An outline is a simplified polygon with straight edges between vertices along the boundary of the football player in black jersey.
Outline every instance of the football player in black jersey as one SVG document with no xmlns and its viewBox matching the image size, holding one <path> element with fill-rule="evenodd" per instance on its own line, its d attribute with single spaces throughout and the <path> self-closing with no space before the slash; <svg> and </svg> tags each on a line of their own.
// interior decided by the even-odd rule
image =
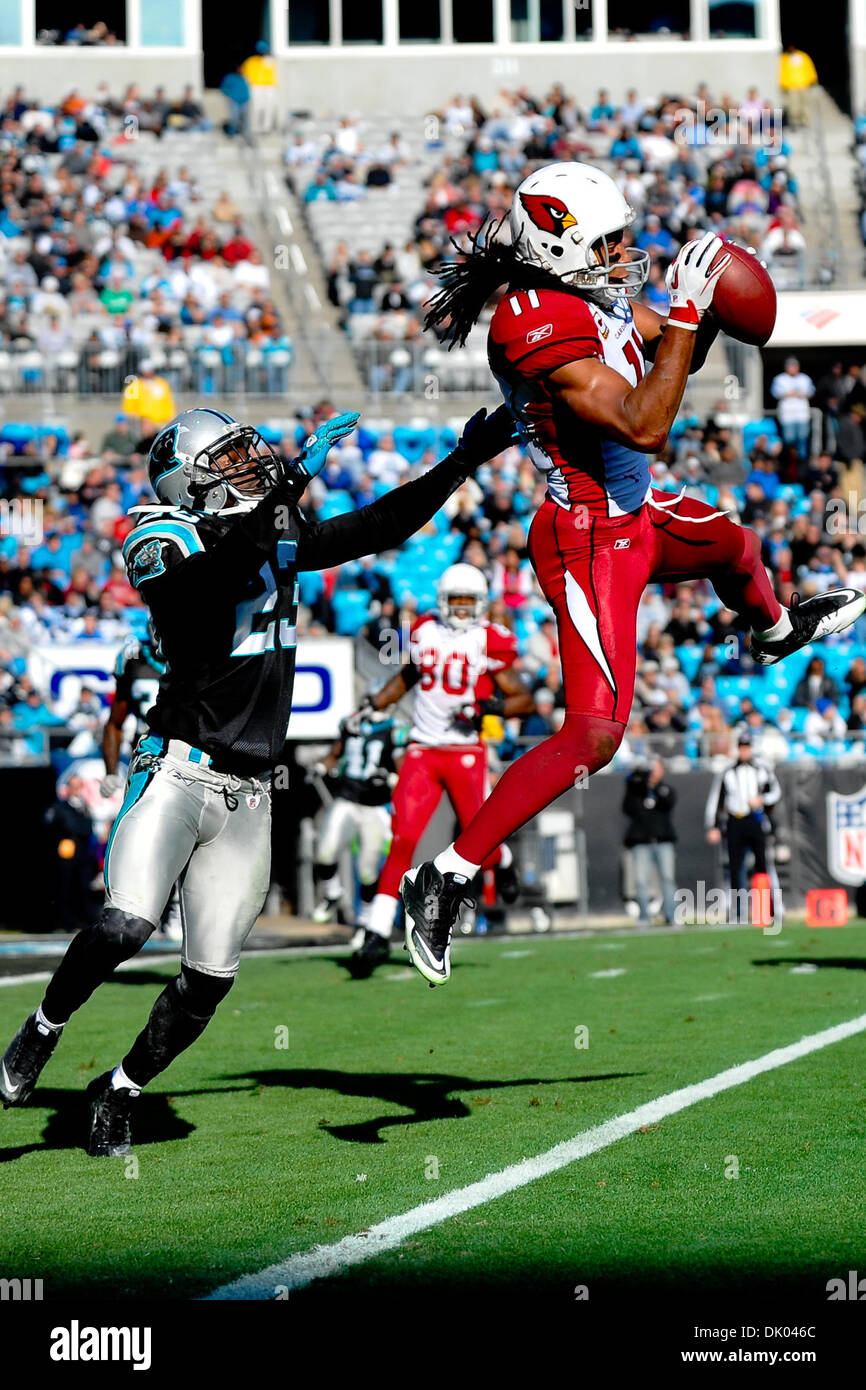
<svg viewBox="0 0 866 1390">
<path fill-rule="evenodd" d="M 69 1017 L 123 960 L 133 957 L 156 928 L 175 880 L 180 878 L 184 933 L 181 972 L 158 997 L 144 1028 L 120 1063 L 88 1087 L 91 1121 L 87 1150 L 93 1156 L 125 1154 L 130 1148 L 130 1116 L 139 1092 L 201 1034 L 234 981 L 242 947 L 263 905 L 270 874 L 270 775 L 284 745 L 292 706 L 299 571 L 332 567 L 400 545 L 434 514 L 477 466 L 506 448 L 514 432 L 510 414 L 502 407 L 488 418 L 482 410 L 469 421 L 455 450 L 428 472 L 358 511 L 320 522 L 307 522 L 297 505 L 311 478 L 322 469 L 330 446 L 356 426 L 358 415 L 341 415 L 318 427 L 296 460 L 277 457 L 258 431 L 213 408 L 187 410 L 158 433 L 147 464 L 158 503 L 133 509 L 139 518 L 123 546 L 129 577 L 149 608 L 168 666 L 129 768 L 125 798 L 105 852 L 105 906 L 98 922 L 73 939 L 36 1012 L 26 1019 L 0 1061 L 0 1092 L 7 1106 L 26 1102 Z"/>
<path fill-rule="evenodd" d="M 313 873 L 322 895 L 313 911 L 313 920 L 322 923 L 335 919 L 344 892 L 338 873 L 339 857 L 354 839 L 357 843 L 356 863 L 361 903 L 349 966 L 355 978 L 366 977 L 389 956 L 389 942 L 380 934 L 367 930 L 370 907 L 375 895 L 384 852 L 390 839 L 391 820 L 388 808 L 397 778 L 395 756 L 408 742 L 408 727 L 396 723 L 390 711 L 374 711 L 365 703 L 366 717 L 352 716 L 342 722 L 339 738 L 325 758 L 312 769 L 322 779 L 330 799 L 317 826 L 317 850 Z"/>
<path fill-rule="evenodd" d="M 115 692 L 108 719 L 103 729 L 102 750 L 106 773 L 100 787 L 102 796 L 111 797 L 122 785 L 122 777 L 118 770 L 119 758 L 123 742 L 123 728 L 130 715 L 134 715 L 137 738 L 147 731 L 146 714 L 155 703 L 160 681 L 166 668 L 159 652 L 155 633 L 151 620 L 145 640 L 130 638 L 120 650 L 115 665 Z"/>
</svg>

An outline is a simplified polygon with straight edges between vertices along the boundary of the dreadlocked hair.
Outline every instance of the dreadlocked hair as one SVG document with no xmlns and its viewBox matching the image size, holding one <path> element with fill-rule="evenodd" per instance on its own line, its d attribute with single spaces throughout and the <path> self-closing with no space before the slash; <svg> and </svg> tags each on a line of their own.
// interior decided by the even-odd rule
<svg viewBox="0 0 866 1390">
<path fill-rule="evenodd" d="M 494 232 L 489 231 L 482 243 L 483 226 L 474 236 L 470 236 L 472 250 L 466 253 L 452 237 L 452 244 L 461 254 L 461 259 L 444 264 L 438 272 L 442 287 L 429 302 L 424 324 L 425 330 L 448 321 L 442 340 L 447 347 L 463 346 L 487 303 L 499 287 L 506 284 L 519 288 L 551 286 L 562 289 L 562 281 L 557 277 L 530 265 L 519 254 L 514 245 L 497 241 Z"/>
</svg>

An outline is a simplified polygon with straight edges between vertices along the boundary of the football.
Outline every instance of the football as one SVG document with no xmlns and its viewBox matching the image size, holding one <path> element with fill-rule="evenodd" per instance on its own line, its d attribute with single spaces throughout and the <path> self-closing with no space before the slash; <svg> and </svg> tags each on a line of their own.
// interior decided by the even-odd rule
<svg viewBox="0 0 866 1390">
<path fill-rule="evenodd" d="M 712 307 L 726 334 L 744 343 L 760 346 L 765 345 L 773 331 L 776 315 L 776 291 L 769 273 L 756 254 L 732 242 L 726 242 L 714 259 L 730 253 L 732 260 L 723 272 L 714 292 Z"/>
</svg>

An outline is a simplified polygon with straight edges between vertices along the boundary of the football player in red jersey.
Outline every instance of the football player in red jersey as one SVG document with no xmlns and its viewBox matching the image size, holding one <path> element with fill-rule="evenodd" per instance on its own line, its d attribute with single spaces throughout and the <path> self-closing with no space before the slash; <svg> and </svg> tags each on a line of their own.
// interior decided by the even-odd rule
<svg viewBox="0 0 866 1390">
<path fill-rule="evenodd" d="M 362 723 L 365 709 L 382 710 L 415 688 L 416 696 L 409 741 L 392 798 L 392 846 L 382 871 L 366 924 L 367 932 L 355 956 L 356 974 L 367 973 L 388 956 L 388 943 L 396 915 L 401 880 L 444 792 L 448 797 L 462 828 L 468 825 L 482 804 L 487 791 L 487 760 L 480 732 L 484 715 L 493 714 L 506 718 L 526 714 L 532 710 L 532 697 L 515 668 L 518 647 L 512 632 L 484 618 L 489 591 L 482 571 L 462 562 L 446 569 L 437 586 L 438 613 L 421 614 L 410 630 L 409 662 L 353 718 Z M 505 901 L 513 901 L 517 888 L 509 846 L 498 843 L 476 868 L 495 868 L 499 892 Z"/>
<path fill-rule="evenodd" d="M 446 851 L 405 875 L 402 887 L 409 955 L 431 985 L 447 980 L 451 931 L 476 869 L 502 841 L 576 782 L 609 762 L 620 744 L 631 709 L 636 663 L 636 612 L 647 583 L 709 578 L 724 606 L 737 611 L 752 629 L 752 655 L 761 664 L 772 664 L 819 637 L 846 629 L 865 610 L 866 596 L 854 589 L 836 589 L 785 609 L 779 603 L 762 563 L 758 536 L 698 500 L 654 491 L 647 456 L 663 446 L 677 414 L 689 374 L 701 365 L 718 329 L 710 308 L 718 279 L 728 262 L 720 239 L 711 233 L 683 247 L 667 270 L 670 310 L 666 318 L 632 300 L 646 281 L 648 254 L 625 245 L 625 230 L 635 215 L 610 177 L 587 164 L 560 162 L 535 171 L 517 189 L 508 221 L 478 238 L 473 253 L 444 272 L 445 286 L 433 301 L 427 323 L 445 324 L 450 343 L 462 343 L 495 290 L 507 285 L 490 325 L 489 362 L 532 461 L 547 477 L 548 493 L 529 530 L 529 553 L 541 587 L 557 616 L 567 716 L 560 730 L 509 767 L 468 827 Z"/>
</svg>

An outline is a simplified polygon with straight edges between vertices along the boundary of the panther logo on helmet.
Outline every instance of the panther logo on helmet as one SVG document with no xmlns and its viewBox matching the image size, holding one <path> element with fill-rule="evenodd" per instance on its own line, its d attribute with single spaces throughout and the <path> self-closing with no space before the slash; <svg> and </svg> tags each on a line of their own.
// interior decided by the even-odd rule
<svg viewBox="0 0 866 1390">
<path fill-rule="evenodd" d="M 566 230 L 576 225 L 576 219 L 562 200 L 556 197 L 525 193 L 519 195 L 522 204 L 533 223 L 542 230 L 561 237 Z"/>
</svg>

